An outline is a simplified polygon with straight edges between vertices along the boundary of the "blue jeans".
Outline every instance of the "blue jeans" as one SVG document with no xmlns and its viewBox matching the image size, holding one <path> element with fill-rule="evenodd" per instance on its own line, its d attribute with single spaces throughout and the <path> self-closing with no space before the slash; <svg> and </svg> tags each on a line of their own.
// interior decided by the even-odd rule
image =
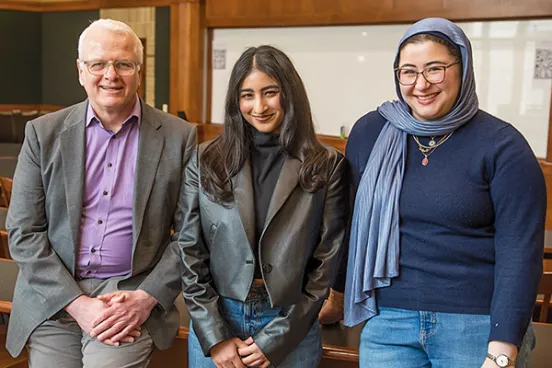
<svg viewBox="0 0 552 368">
<path fill-rule="evenodd" d="M 361 368 L 479 368 L 485 360 L 490 330 L 490 315 L 481 315 L 427 312 L 388 308 L 379 308 L 379 314 L 368 321 L 362 329 L 359 355 Z M 516 359 L 516 368 L 525 367 L 529 353 L 534 344 L 534 334 L 531 325 Z"/>
<path fill-rule="evenodd" d="M 268 296 L 265 291 L 251 295 L 243 302 L 228 298 L 221 297 L 219 300 L 219 311 L 230 327 L 234 335 L 242 340 L 254 335 L 279 314 L 281 308 L 271 308 Z M 317 367 L 322 356 L 322 343 L 320 334 L 318 321 L 315 321 L 312 328 L 301 342 L 277 367 L 288 368 L 310 368 Z M 191 322 L 188 340 L 189 368 L 214 368 L 216 367 L 211 358 L 204 356 L 197 337 L 194 331 Z"/>
</svg>

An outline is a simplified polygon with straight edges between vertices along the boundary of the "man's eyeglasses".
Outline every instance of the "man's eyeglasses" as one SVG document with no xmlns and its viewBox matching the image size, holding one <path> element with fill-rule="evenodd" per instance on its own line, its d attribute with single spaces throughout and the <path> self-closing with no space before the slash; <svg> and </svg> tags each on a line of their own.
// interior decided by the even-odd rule
<svg viewBox="0 0 552 368">
<path fill-rule="evenodd" d="M 126 76 L 133 75 L 136 71 L 140 64 L 137 62 L 129 60 L 106 61 L 98 60 L 93 60 L 91 61 L 84 61 L 82 62 L 86 67 L 90 74 L 99 76 L 105 74 L 108 70 L 110 65 L 112 65 L 119 76 Z"/>
<path fill-rule="evenodd" d="M 401 85 L 409 86 L 415 84 L 420 73 L 428 83 L 434 84 L 441 83 L 445 79 L 446 75 L 446 69 L 452 66 L 460 63 L 460 61 L 457 61 L 445 66 L 432 66 L 427 68 L 420 72 L 417 72 L 416 70 L 405 68 L 399 68 L 395 69 L 396 77 Z"/>
</svg>

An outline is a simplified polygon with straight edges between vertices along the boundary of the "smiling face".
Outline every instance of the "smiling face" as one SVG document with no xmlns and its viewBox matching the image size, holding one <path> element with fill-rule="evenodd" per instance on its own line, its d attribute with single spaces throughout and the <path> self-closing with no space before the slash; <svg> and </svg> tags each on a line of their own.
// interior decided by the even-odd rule
<svg viewBox="0 0 552 368">
<path fill-rule="evenodd" d="M 420 74 L 417 79 L 416 83 L 410 86 L 400 85 L 400 90 L 403 98 L 410 108 L 413 116 L 417 119 L 424 122 L 439 120 L 451 111 L 455 103 L 461 87 L 461 64 L 459 63 L 446 69 L 445 78 L 441 83 L 431 84 Z M 445 66 L 453 63 L 457 61 L 448 51 L 447 46 L 431 41 L 422 41 L 424 42 L 409 43 L 404 46 L 400 52 L 399 63 L 398 67 L 411 69 L 420 72 L 425 69 L 432 66 Z"/>
<path fill-rule="evenodd" d="M 125 60 L 138 62 L 138 57 L 135 52 L 135 47 L 133 39 L 127 35 L 102 29 L 94 29 L 87 35 L 83 45 L 82 59 L 76 61 L 79 73 L 79 82 L 85 89 L 91 104 L 97 114 L 130 111 L 135 103 L 136 95 L 141 79 L 141 68 L 139 67 L 133 75 L 119 76 L 111 64 L 103 75 L 94 75 L 90 73 L 82 62 L 95 61 L 100 60 L 110 62 Z"/>
<path fill-rule="evenodd" d="M 266 74 L 254 68 L 249 75 L 244 80 L 240 88 L 239 100 L 240 102 L 240 110 L 245 120 L 259 131 L 265 133 L 277 133 L 284 118 L 284 112 L 280 102 L 280 85 Z"/>
</svg>

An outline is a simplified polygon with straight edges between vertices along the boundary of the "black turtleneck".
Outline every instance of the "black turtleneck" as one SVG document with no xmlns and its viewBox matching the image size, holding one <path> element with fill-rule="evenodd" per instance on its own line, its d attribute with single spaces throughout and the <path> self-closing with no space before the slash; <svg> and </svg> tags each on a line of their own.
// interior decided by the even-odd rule
<svg viewBox="0 0 552 368">
<path fill-rule="evenodd" d="M 260 132 L 256 130 L 252 130 L 254 132 L 250 149 L 250 160 L 251 164 L 254 196 L 255 220 L 255 245 L 254 250 L 256 262 L 255 271 L 255 278 L 262 278 L 260 267 L 259 250 L 259 241 L 263 231 L 270 202 L 275 187 L 284 161 L 284 156 L 279 143 L 279 136 L 274 134 Z"/>
</svg>

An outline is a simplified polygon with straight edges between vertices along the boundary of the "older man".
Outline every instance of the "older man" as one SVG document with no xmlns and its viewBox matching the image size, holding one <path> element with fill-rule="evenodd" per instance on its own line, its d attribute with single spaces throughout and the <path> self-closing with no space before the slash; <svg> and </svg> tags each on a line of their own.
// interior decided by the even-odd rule
<svg viewBox="0 0 552 368">
<path fill-rule="evenodd" d="M 31 367 L 145 367 L 150 359 L 153 346 L 168 348 L 177 334 L 179 317 L 173 302 L 180 291 L 181 265 L 175 238 L 170 237 L 170 229 L 179 232 L 177 203 L 184 167 L 196 141 L 195 128 L 184 121 L 148 106 L 137 97 L 143 59 L 143 48 L 136 34 L 125 23 L 104 19 L 93 23 L 80 35 L 77 65 L 80 82 L 89 97 L 86 101 L 29 122 L 26 127 L 26 136 L 15 173 L 12 198 L 7 221 L 11 253 L 20 269 L 14 296 L 12 313 L 8 331 L 7 347 L 12 355 L 17 356 L 28 341 Z"/>
</svg>

